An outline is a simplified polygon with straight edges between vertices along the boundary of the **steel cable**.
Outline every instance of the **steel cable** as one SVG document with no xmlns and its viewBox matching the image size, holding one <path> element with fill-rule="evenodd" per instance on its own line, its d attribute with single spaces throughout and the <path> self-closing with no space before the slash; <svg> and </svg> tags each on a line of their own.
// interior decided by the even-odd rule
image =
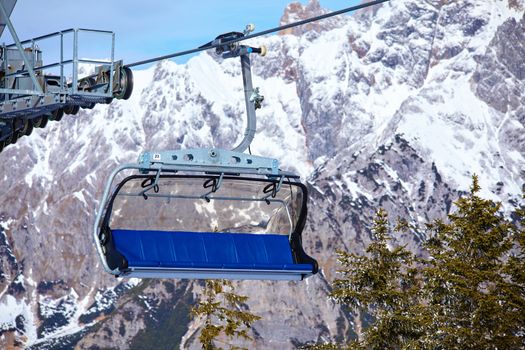
<svg viewBox="0 0 525 350">
<path fill-rule="evenodd" d="M 166 59 L 178 57 L 207 50 L 234 43 L 273 33 L 299 26 L 318 21 L 339 15 L 387 2 L 391 0 L 376 0 L 335 11 L 300 21 L 276 27 L 256 33 L 248 35 L 238 38 L 215 44 L 203 46 L 196 48 L 177 52 L 170 54 L 147 59 L 124 65 L 131 68 L 132 67 L 146 64 Z"/>
</svg>

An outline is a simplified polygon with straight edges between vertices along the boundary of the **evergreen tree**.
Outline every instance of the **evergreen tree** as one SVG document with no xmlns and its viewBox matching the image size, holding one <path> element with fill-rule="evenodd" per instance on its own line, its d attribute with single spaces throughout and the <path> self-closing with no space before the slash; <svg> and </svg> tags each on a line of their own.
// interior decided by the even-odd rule
<svg viewBox="0 0 525 350">
<path fill-rule="evenodd" d="M 524 310 L 519 308 L 519 304 L 523 302 L 523 298 L 515 294 L 516 287 L 523 288 L 512 282 L 507 272 L 509 258 L 515 237 L 516 227 L 500 213 L 501 204 L 477 196 L 480 190 L 477 177 L 474 176 L 470 194 L 455 201 L 456 211 L 448 216 L 448 223 L 437 221 L 428 226 L 430 237 L 425 245 L 430 255 L 422 270 L 424 281 L 424 295 L 432 320 L 433 332 L 427 332 L 421 342 L 428 348 L 461 349 L 506 349 L 519 348 L 525 336 L 518 331 Z"/>
<path fill-rule="evenodd" d="M 516 316 L 520 318 L 516 321 L 517 325 L 515 333 L 521 334 L 522 345 L 525 349 L 525 264 L 525 203 L 515 212 L 516 216 L 516 219 L 519 223 L 518 227 L 515 231 L 514 238 L 514 246 L 510 257 L 505 267 L 505 272 L 510 276 L 510 280 L 507 286 L 507 292 L 508 302 L 514 304 L 517 311 Z"/>
<path fill-rule="evenodd" d="M 342 278 L 335 280 L 331 296 L 339 302 L 372 315 L 374 319 L 360 339 L 345 345 L 327 344 L 314 345 L 308 348 L 321 350 L 334 348 L 365 349 L 516 349 L 525 347 L 525 208 L 520 208 L 515 214 L 515 221 L 522 223 L 517 225 L 501 213 L 501 204 L 479 197 L 478 178 L 474 176 L 470 193 L 456 201 L 454 209 L 446 220 L 437 220 L 426 225 L 428 240 L 422 245 L 424 258 L 417 258 L 403 247 L 389 248 L 392 241 L 385 212 L 380 209 L 374 224 L 374 240 L 366 250 L 366 255 L 338 252 Z M 400 230 L 405 225 L 397 225 Z"/>
<path fill-rule="evenodd" d="M 245 310 L 243 306 L 249 297 L 236 294 L 232 282 L 225 280 L 207 280 L 203 300 L 198 303 L 192 310 L 192 314 L 197 317 L 203 317 L 205 320 L 199 339 L 203 349 L 207 350 L 218 349 L 223 349 L 215 344 L 219 342 L 217 338 L 222 334 L 228 339 L 241 338 L 247 340 L 252 340 L 248 332 L 254 322 L 261 318 Z M 230 349 L 244 349 L 227 344 Z"/>
<path fill-rule="evenodd" d="M 338 251 L 338 260 L 343 268 L 339 271 L 343 277 L 334 281 L 331 297 L 339 302 L 372 315 L 375 320 L 372 326 L 366 329 L 363 341 L 349 344 L 350 348 L 361 348 L 380 349 L 391 348 L 395 349 L 402 348 L 421 335 L 422 330 L 419 326 L 419 314 L 414 312 L 418 307 L 418 294 L 420 282 L 417 277 L 414 255 L 403 247 L 390 248 L 389 244 L 391 240 L 386 212 L 381 209 L 377 214 L 373 229 L 373 240 L 366 250 L 367 256 Z"/>
</svg>

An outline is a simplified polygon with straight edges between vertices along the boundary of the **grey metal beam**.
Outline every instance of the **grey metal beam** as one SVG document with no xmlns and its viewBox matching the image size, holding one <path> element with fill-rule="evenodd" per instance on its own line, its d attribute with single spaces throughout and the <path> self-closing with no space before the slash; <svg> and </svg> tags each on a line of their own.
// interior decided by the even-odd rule
<svg viewBox="0 0 525 350">
<path fill-rule="evenodd" d="M 0 0 L 0 15 L 1 21 L 5 23 L 4 28 L 6 24 L 21 55 L 24 62 L 25 67 L 27 70 L 35 86 L 35 90 L 43 95 L 43 91 L 36 77 L 36 75 L 25 54 L 24 49 L 21 44 L 17 34 L 9 18 L 10 14 L 4 6 L 4 4 L 10 3 L 9 0 Z M 14 7 L 14 3 L 12 6 Z M 12 7 L 11 10 L 12 13 Z"/>
<path fill-rule="evenodd" d="M 8 19 L 12 13 L 17 1 L 18 0 L 0 0 L 0 4 L 3 5 L 4 8 L 6 12 Z M 7 23 L 2 16 L 1 18 L 0 16 L 0 38 L 5 28 Z"/>
<path fill-rule="evenodd" d="M 245 98 L 246 109 L 247 115 L 247 125 L 245 131 L 244 136 L 241 142 L 231 150 L 237 152 L 244 152 L 250 145 L 255 135 L 256 129 L 256 116 L 255 105 L 250 99 L 253 93 L 252 77 L 251 70 L 251 66 L 250 59 L 248 54 L 241 54 L 241 63 L 243 82 Z"/>
</svg>

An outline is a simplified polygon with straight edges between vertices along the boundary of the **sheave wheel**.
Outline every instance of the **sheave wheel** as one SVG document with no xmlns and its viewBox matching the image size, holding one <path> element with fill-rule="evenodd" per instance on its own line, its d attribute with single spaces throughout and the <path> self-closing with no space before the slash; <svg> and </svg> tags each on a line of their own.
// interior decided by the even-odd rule
<svg viewBox="0 0 525 350">
<path fill-rule="evenodd" d="M 51 113 L 51 115 L 50 119 L 56 121 L 60 121 L 62 118 L 64 114 L 64 110 L 61 108 L 59 108 Z"/>
<path fill-rule="evenodd" d="M 10 144 L 14 144 L 18 141 L 19 135 L 18 137 L 18 132 L 14 131 L 13 131 L 10 138 L 8 138 Z M 7 140 L 6 141 L 7 143 Z"/>
<path fill-rule="evenodd" d="M 44 114 L 46 115 L 43 115 L 33 119 L 33 126 L 36 128 L 45 128 L 48 122 L 48 114 Z"/>
<path fill-rule="evenodd" d="M 20 137 L 26 135 L 24 136 L 29 136 L 33 131 L 34 128 L 32 120 L 28 119 L 22 119 L 23 124 L 23 128 L 19 131 L 19 135 Z"/>
<path fill-rule="evenodd" d="M 63 112 L 66 114 L 71 115 L 75 115 L 79 112 L 80 108 L 78 105 L 68 105 L 64 107 Z"/>
<path fill-rule="evenodd" d="M 120 79 L 119 83 L 120 87 L 120 90 L 114 94 L 114 98 L 121 99 L 127 100 L 131 96 L 133 89 L 134 83 L 132 70 L 128 67 L 122 67 L 120 71 Z"/>
</svg>

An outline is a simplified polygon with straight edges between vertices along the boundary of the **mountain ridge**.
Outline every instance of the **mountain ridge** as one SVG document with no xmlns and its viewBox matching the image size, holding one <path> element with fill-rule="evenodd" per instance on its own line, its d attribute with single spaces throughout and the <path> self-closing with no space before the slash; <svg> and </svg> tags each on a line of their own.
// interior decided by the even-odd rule
<svg viewBox="0 0 525 350">
<path fill-rule="evenodd" d="M 313 28 L 250 41 L 251 45 L 265 44 L 269 48 L 267 57 L 253 57 L 254 86 L 259 86 L 266 102 L 258 113 L 258 132 L 252 145 L 253 153 L 279 158 L 282 168 L 297 171 L 308 185 L 311 209 L 304 235 L 305 250 L 320 261 L 321 273 L 300 283 L 239 282 L 236 288 L 250 297 L 248 308 L 264 318 L 255 324 L 253 347 L 281 349 L 310 341 L 339 340 L 351 335 L 355 316 L 326 298 L 336 270 L 335 249 L 362 252 L 370 240 L 370 226 L 376 208 L 385 207 L 393 220 L 402 216 L 417 226 L 452 210 L 452 201 L 469 188 L 472 173 L 478 173 L 485 197 L 503 201 L 505 211 L 514 208 L 525 185 L 525 83 L 524 1 L 463 0 L 458 2 L 407 0 L 394 2 Z M 0 346 L 55 348 L 62 343 L 89 349 L 92 345 L 124 348 L 145 342 L 154 328 L 161 329 L 172 320 L 165 315 L 182 316 L 203 288 L 199 282 L 116 280 L 103 273 L 92 242 L 92 223 L 107 175 L 118 164 L 135 161 L 142 150 L 206 147 L 230 147 L 241 139 L 245 116 L 239 60 L 223 60 L 208 52 L 192 58 L 184 66 L 164 61 L 146 70 L 135 71 L 136 89 L 129 101 L 117 101 L 61 120 L 5 149 L 0 155 L 3 176 L 0 192 L 0 311 Z M 317 0 L 304 5 L 288 5 L 281 23 L 323 12 Z M 188 320 L 187 328 L 178 330 L 181 348 L 198 348 L 195 335 L 200 324 Z M 402 234 L 397 240 L 415 251 L 423 237 L 419 231 Z"/>
</svg>

